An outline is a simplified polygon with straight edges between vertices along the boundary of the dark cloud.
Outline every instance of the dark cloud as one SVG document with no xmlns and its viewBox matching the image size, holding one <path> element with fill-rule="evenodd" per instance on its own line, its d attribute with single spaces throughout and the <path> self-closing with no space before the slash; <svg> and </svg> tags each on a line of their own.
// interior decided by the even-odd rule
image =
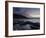
<svg viewBox="0 0 46 38">
<path fill-rule="evenodd" d="M 41 15 L 40 14 L 40 8 L 23 8 L 17 7 L 13 7 L 13 13 L 16 14 L 23 15 L 29 17 L 38 15 L 37 16 Z"/>
</svg>

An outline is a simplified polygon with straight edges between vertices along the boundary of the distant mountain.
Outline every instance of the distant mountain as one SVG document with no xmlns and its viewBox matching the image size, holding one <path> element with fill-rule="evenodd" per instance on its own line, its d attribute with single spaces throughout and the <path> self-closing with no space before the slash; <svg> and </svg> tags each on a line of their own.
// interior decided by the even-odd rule
<svg viewBox="0 0 46 38">
<path fill-rule="evenodd" d="M 22 15 L 14 14 L 13 13 L 13 18 L 19 18 L 17 19 L 21 18 L 19 19 L 23 18 L 27 18 L 26 19 L 28 18 Z"/>
<path fill-rule="evenodd" d="M 13 14 L 13 18 L 20 19 L 39 19 L 39 17 L 27 17 L 23 15 L 15 14 Z"/>
</svg>

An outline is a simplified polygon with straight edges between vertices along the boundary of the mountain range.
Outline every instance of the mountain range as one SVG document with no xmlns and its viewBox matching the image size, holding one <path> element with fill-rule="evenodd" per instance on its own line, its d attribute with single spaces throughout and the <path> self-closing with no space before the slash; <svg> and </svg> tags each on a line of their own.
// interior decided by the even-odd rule
<svg viewBox="0 0 46 38">
<path fill-rule="evenodd" d="M 38 19 L 38 17 L 27 17 L 23 15 L 15 14 L 13 14 L 13 18 L 20 19 L 25 19 L 36 18 Z"/>
<path fill-rule="evenodd" d="M 13 18 L 19 18 L 17 19 L 21 18 L 19 19 L 23 18 L 21 19 L 26 18 L 27 20 L 28 17 L 22 15 L 14 14 L 13 13 Z"/>
</svg>

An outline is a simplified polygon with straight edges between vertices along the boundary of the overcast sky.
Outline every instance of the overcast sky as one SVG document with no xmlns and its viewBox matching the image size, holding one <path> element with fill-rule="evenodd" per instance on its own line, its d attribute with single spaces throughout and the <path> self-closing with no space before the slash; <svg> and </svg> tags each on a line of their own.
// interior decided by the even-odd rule
<svg viewBox="0 0 46 38">
<path fill-rule="evenodd" d="M 17 7 L 13 7 L 13 13 L 16 14 L 23 15 L 27 17 L 40 17 L 40 8 L 23 8 Z"/>
</svg>

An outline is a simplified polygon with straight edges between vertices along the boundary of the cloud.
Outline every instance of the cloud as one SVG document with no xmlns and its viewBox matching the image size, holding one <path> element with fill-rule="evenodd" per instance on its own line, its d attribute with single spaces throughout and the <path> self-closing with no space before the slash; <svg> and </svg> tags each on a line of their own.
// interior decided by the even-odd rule
<svg viewBox="0 0 46 38">
<path fill-rule="evenodd" d="M 40 8 L 23 8 L 17 7 L 13 7 L 13 13 L 16 14 L 22 15 L 28 17 L 40 17 Z"/>
</svg>

